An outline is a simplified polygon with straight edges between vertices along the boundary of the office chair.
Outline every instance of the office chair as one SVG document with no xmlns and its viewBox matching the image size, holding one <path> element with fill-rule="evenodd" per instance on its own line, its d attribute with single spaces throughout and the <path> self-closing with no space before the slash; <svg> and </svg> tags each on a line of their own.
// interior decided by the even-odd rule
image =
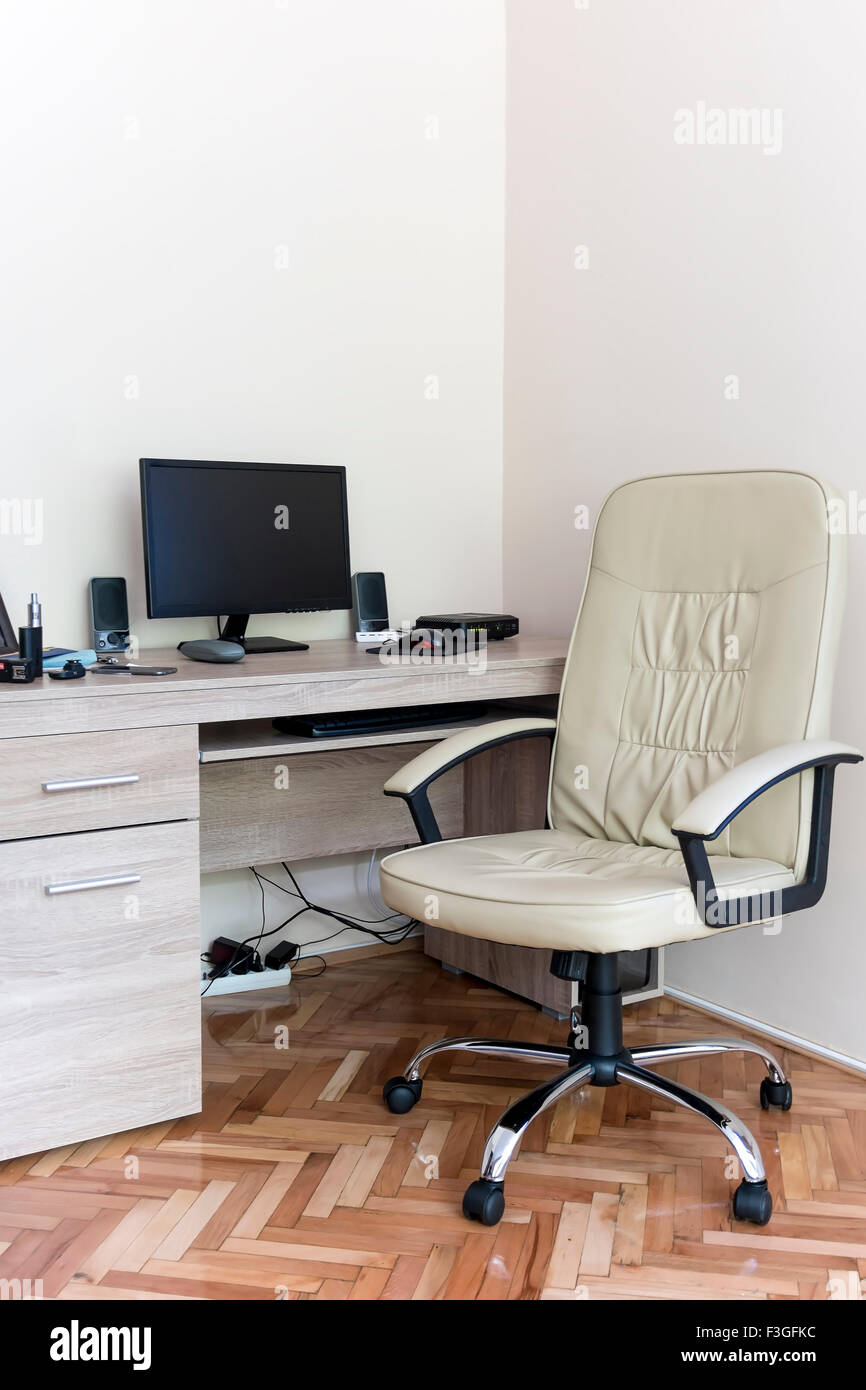
<svg viewBox="0 0 866 1390">
<path fill-rule="evenodd" d="M 749 1051 L 764 1060 L 761 1106 L 791 1108 L 792 1089 L 777 1058 L 760 1044 L 726 1037 L 625 1048 L 617 953 L 703 939 L 777 918 L 817 903 L 825 887 L 835 766 L 862 761 L 857 749 L 828 740 L 831 689 L 844 597 L 844 539 L 828 522 L 833 490 L 806 473 L 767 470 L 648 477 L 613 490 L 598 517 L 583 597 L 568 653 L 557 719 L 515 718 L 456 734 L 417 756 L 387 781 L 385 793 L 405 799 L 422 843 L 383 859 L 381 896 L 392 909 L 472 937 L 550 951 L 553 975 L 580 983 L 580 1027 L 562 1048 L 483 1038 L 451 1037 L 423 1048 L 383 1090 L 390 1111 L 404 1114 L 421 1099 L 421 1071 L 432 1056 L 451 1049 L 551 1063 L 559 1073 L 507 1108 L 487 1140 L 480 1176 L 464 1194 L 464 1214 L 492 1226 L 503 1216 L 505 1170 L 534 1117 L 582 1086 L 634 1085 L 707 1118 L 728 1140 L 745 1174 L 732 1200 L 734 1218 L 766 1225 L 773 1209 L 759 1147 L 747 1126 L 724 1105 L 651 1071 L 651 1064 L 729 1051 Z M 443 841 L 426 795 L 434 780 L 476 752 L 530 736 L 553 739 L 546 828 Z"/>
</svg>

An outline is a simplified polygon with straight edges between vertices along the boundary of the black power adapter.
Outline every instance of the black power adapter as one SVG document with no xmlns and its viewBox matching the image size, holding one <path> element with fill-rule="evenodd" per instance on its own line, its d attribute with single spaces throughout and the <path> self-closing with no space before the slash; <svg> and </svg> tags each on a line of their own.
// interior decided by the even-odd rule
<svg viewBox="0 0 866 1390">
<path fill-rule="evenodd" d="M 230 975 L 244 975 L 251 972 L 261 972 L 266 969 L 281 970 L 297 959 L 300 953 L 300 945 L 286 941 L 276 945 L 268 952 L 263 965 L 259 952 L 251 946 L 226 937 L 219 937 L 213 942 L 209 954 L 209 962 L 212 966 L 211 978 L 218 978 Z"/>
<path fill-rule="evenodd" d="M 265 956 L 265 968 L 278 970 L 283 969 L 298 958 L 300 950 L 299 945 L 285 940 L 273 947 Z"/>
<path fill-rule="evenodd" d="M 219 937 L 213 942 L 210 952 L 210 963 L 214 966 L 213 977 L 223 976 L 229 974 L 244 975 L 252 971 L 261 971 L 263 967 L 258 953 L 252 947 L 225 937 Z"/>
</svg>

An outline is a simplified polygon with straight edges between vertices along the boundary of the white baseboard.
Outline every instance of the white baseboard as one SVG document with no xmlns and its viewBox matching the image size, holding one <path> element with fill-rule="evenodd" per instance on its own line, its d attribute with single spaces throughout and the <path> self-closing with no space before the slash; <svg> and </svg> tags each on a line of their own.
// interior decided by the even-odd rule
<svg viewBox="0 0 866 1390">
<path fill-rule="evenodd" d="M 713 1015 L 735 1022 L 751 1031 L 777 1040 L 797 1050 L 866 1076 L 866 1062 L 817 1043 L 811 1040 L 772 1026 L 766 1023 L 668 985 L 663 992 L 668 995 Z"/>
</svg>

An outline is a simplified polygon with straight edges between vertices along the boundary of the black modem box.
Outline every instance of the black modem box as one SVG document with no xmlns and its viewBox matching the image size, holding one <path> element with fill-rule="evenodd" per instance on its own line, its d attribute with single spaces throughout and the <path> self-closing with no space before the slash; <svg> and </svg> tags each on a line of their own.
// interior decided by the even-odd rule
<svg viewBox="0 0 866 1390">
<path fill-rule="evenodd" d="M 519 631 L 519 620 L 512 615 L 475 613 L 425 615 L 416 619 L 415 628 L 430 631 L 461 631 L 465 633 L 485 633 L 488 640 L 500 640 L 517 635 Z"/>
</svg>

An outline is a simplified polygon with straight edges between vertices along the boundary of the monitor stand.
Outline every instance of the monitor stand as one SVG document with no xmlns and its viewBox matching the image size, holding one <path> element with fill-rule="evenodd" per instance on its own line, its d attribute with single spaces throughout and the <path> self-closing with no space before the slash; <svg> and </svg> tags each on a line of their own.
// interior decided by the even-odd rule
<svg viewBox="0 0 866 1390">
<path fill-rule="evenodd" d="M 308 644 L 272 636 L 250 637 L 245 636 L 250 614 L 234 614 L 228 616 L 219 633 L 220 639 L 239 643 L 247 654 L 273 653 L 285 651 L 302 651 L 309 650 Z"/>
</svg>

